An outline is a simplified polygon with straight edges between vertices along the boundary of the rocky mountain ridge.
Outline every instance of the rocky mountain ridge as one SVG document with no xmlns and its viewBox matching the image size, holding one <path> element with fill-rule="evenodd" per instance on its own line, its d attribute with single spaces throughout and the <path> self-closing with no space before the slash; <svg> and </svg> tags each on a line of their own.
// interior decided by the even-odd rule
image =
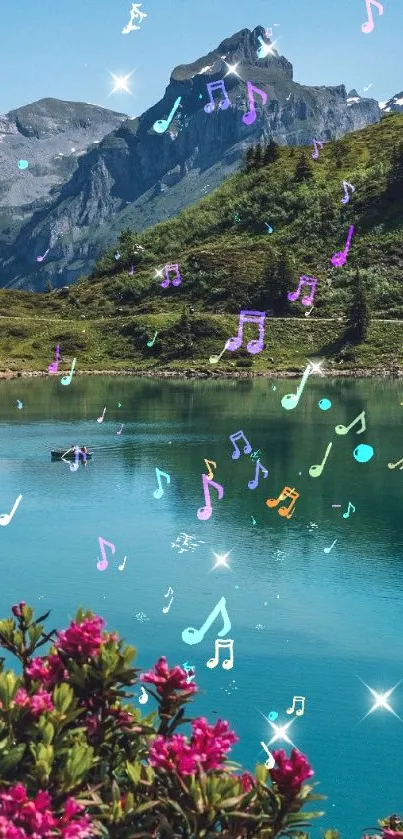
<svg viewBox="0 0 403 839">
<path fill-rule="evenodd" d="M 245 29 L 224 40 L 217 48 L 193 63 L 176 67 L 173 71 L 163 99 L 136 119 L 127 119 L 79 158 L 75 170 L 66 182 L 57 188 L 52 202 L 40 207 L 21 228 L 17 236 L 0 249 L 2 286 L 44 291 L 48 280 L 55 287 L 69 284 L 90 271 L 98 255 L 114 242 L 120 230 L 125 227 L 141 230 L 173 216 L 214 189 L 238 168 L 247 146 L 261 138 L 271 136 L 282 145 L 310 145 L 313 137 L 324 142 L 379 121 L 382 112 L 374 99 L 348 95 L 343 84 L 335 87 L 301 85 L 293 81 L 292 64 L 273 47 L 263 59 L 256 55 L 266 30 L 259 25 L 252 31 Z M 207 85 L 223 79 L 231 105 L 224 110 L 215 105 L 214 112 L 206 113 L 204 107 L 209 100 Z M 248 126 L 241 119 L 249 109 L 246 81 L 267 94 L 267 104 L 263 105 L 261 95 L 255 94 L 257 119 Z M 152 126 L 156 120 L 166 119 L 179 95 L 180 106 L 165 133 L 156 133 Z M 37 256 L 44 254 L 47 248 L 51 252 L 38 266 Z M 227 70 L 237 64 L 236 75 Z"/>
</svg>

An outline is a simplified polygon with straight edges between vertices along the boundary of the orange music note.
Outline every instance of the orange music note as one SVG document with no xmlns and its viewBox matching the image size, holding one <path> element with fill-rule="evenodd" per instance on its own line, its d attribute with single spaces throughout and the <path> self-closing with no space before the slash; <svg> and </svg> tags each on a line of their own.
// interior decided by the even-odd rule
<svg viewBox="0 0 403 839">
<path fill-rule="evenodd" d="M 277 506 L 279 502 L 288 498 L 292 498 L 291 504 L 287 507 L 279 507 L 278 514 L 289 519 L 291 518 L 295 510 L 293 509 L 297 499 L 299 498 L 299 494 L 293 489 L 289 487 L 284 487 L 283 491 L 282 491 L 277 499 L 267 499 L 266 504 L 268 507 L 273 508 Z"/>
<path fill-rule="evenodd" d="M 374 28 L 374 24 L 371 6 L 372 5 L 376 6 L 381 17 L 383 13 L 383 7 L 380 3 L 375 0 L 365 0 L 368 17 L 368 20 L 362 24 L 361 29 L 364 34 L 369 34 Z"/>
<path fill-rule="evenodd" d="M 228 670 L 233 668 L 234 659 L 233 656 L 233 645 L 234 641 L 231 639 L 215 639 L 215 655 L 206 662 L 206 666 L 210 669 L 214 668 L 218 665 L 219 661 L 219 650 L 228 648 L 230 653 L 230 658 L 223 661 L 222 666 L 224 669 Z"/>
<path fill-rule="evenodd" d="M 207 477 L 210 481 L 214 476 L 210 466 L 214 466 L 215 470 L 216 468 L 216 464 L 215 462 L 204 459 L 208 472 L 207 475 Z"/>
</svg>

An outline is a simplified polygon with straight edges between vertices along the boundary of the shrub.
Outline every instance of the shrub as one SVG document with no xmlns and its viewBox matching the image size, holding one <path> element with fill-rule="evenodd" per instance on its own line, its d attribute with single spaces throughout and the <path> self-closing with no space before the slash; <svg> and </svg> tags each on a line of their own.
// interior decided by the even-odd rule
<svg viewBox="0 0 403 839">
<path fill-rule="evenodd" d="M 80 609 L 67 630 L 45 632 L 41 621 L 47 620 L 49 612 L 33 620 L 33 610 L 24 603 L 12 607 L 14 618 L 0 621 L 0 645 L 20 661 L 21 675 L 4 670 L 4 657 L 0 662 L 0 838 L 5 839 L 54 839 L 85 839 L 92 835 L 117 839 L 139 836 L 162 839 L 205 839 L 239 837 L 250 839 L 272 839 L 280 835 L 306 837 L 307 820 L 321 813 L 301 814 L 304 804 L 324 797 L 312 794 L 313 787 L 303 783 L 314 774 L 304 755 L 293 749 L 289 758 L 283 750 L 273 751 L 276 764 L 272 770 L 258 764 L 254 775 L 247 772 L 238 773 L 240 766 L 229 762 L 227 754 L 237 738 L 223 719 L 209 725 L 206 719 L 185 717 L 185 708 L 198 688 L 181 667 L 169 668 L 164 656 L 140 679 L 157 703 L 157 710 L 142 719 L 138 708 L 133 705 L 131 690 L 138 681 L 138 672 L 131 665 L 136 649 L 124 645 L 116 633 L 105 632 L 103 618 Z M 36 657 L 35 652 L 50 641 L 52 645 L 45 656 Z M 176 731 L 181 726 L 191 724 L 190 736 Z"/>
</svg>

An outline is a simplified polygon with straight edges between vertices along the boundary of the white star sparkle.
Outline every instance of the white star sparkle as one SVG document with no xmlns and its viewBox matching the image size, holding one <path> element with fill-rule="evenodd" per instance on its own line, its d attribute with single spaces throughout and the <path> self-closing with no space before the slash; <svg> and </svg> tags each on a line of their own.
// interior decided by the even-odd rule
<svg viewBox="0 0 403 839">
<path fill-rule="evenodd" d="M 296 747 L 294 743 L 289 739 L 286 733 L 288 729 L 293 723 L 295 720 L 295 718 L 291 720 L 291 721 L 284 725 L 277 725 L 271 721 L 268 717 L 263 714 L 259 709 L 255 708 L 264 718 L 269 724 L 274 732 L 274 736 L 272 738 L 269 742 L 269 747 L 274 741 L 280 740 L 288 743 L 294 747 Z"/>
<path fill-rule="evenodd" d="M 239 66 L 240 62 L 237 62 L 237 63 L 233 65 L 229 65 L 225 60 L 224 62 L 228 68 L 228 73 L 225 74 L 225 77 L 232 73 L 239 77 L 240 78 L 241 78 L 237 72 L 236 71 L 237 66 Z"/>
<path fill-rule="evenodd" d="M 118 77 L 111 73 L 110 74 L 115 82 L 115 86 L 109 95 L 111 95 L 116 92 L 124 92 L 128 93 L 132 95 L 132 92 L 128 86 L 128 81 L 133 73 L 134 71 L 125 76 Z"/>
<path fill-rule="evenodd" d="M 154 279 L 156 279 L 158 277 L 160 277 L 160 279 L 163 275 L 164 268 L 160 269 L 154 269 L 155 273 L 155 275 Z"/>
<path fill-rule="evenodd" d="M 220 566 L 224 566 L 228 568 L 230 568 L 230 567 L 226 562 L 227 556 L 228 558 L 231 551 L 230 550 L 227 554 L 223 555 L 217 555 L 217 554 L 213 552 L 214 556 L 217 560 L 216 565 L 210 570 L 214 570 L 216 567 Z"/>
<path fill-rule="evenodd" d="M 324 376 L 324 372 L 322 371 L 322 367 L 323 361 L 319 362 L 315 362 L 309 361 L 309 363 L 311 367 L 311 373 L 315 373 Z"/>
<path fill-rule="evenodd" d="M 368 716 L 376 710 L 382 708 L 393 714 L 398 719 L 403 722 L 399 715 L 395 712 L 388 702 L 389 698 L 393 692 L 403 680 L 401 680 L 391 689 L 383 693 L 378 693 L 369 686 L 364 680 L 360 679 L 360 680 L 368 689 L 372 695 L 376 699 L 374 704 L 360 722 L 364 720 Z"/>
</svg>

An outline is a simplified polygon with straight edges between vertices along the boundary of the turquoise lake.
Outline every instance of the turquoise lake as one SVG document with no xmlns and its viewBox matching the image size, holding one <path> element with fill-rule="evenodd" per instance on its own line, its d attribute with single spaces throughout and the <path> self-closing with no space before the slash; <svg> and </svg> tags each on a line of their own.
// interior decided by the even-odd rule
<svg viewBox="0 0 403 839">
<path fill-rule="evenodd" d="M 2 576 L 0 616 L 9 617 L 11 605 L 24 599 L 41 613 L 53 609 L 47 627 L 65 627 L 80 605 L 95 611 L 137 649 L 136 667 L 148 670 L 160 655 L 167 656 L 169 664 L 194 664 L 200 693 L 189 708 L 193 715 L 227 719 L 240 739 L 230 756 L 250 769 L 267 758 L 260 741 L 268 744 L 275 733 L 266 717 L 274 710 L 293 744 L 308 757 L 327 802 L 320 803 L 327 815 L 313 823 L 311 835 L 318 838 L 321 828 L 338 827 L 344 839 L 351 839 L 401 807 L 401 783 L 397 760 L 403 737 L 403 678 L 402 649 L 403 612 L 402 505 L 403 470 L 387 467 L 403 458 L 403 384 L 397 381 L 336 379 L 310 376 L 297 408 L 287 411 L 281 405 L 282 396 L 295 391 L 299 380 L 179 381 L 108 377 L 74 377 L 69 387 L 60 386 L 60 378 L 0 382 L 0 514 L 9 513 L 19 494 L 23 497 L 9 524 L 0 530 Z M 188 645 L 182 639 L 183 629 L 202 626 L 221 598 L 225 598 L 231 629 L 223 636 L 233 640 L 234 667 L 225 671 L 221 662 L 213 669 L 206 668 L 224 623 L 219 615 L 198 644 Z M 72 472 L 67 463 L 50 461 L 50 449 L 67 450 L 72 443 L 85 444 L 95 453 L 87 468 Z M 256 461 L 243 453 L 234 461 L 230 435 L 242 430 L 268 474 L 253 491 L 247 485 L 255 477 Z M 213 481 L 225 489 L 222 501 L 211 487 L 212 516 L 200 521 L 196 512 L 205 505 L 201 475 L 207 471 L 204 459 L 215 462 Z M 277 498 L 285 486 L 299 494 L 290 520 L 277 513 L 290 499 L 270 509 L 264 501 Z M 388 699 L 394 714 L 381 707 L 370 712 L 376 701 L 366 685 L 379 694 L 396 687 Z M 336 425 L 348 425 L 364 411 L 367 430 L 359 434 L 360 422 L 344 435 L 335 434 Z M 360 443 L 372 446 L 375 454 L 369 462 L 357 462 L 352 453 Z M 99 536 L 116 547 L 115 555 L 106 546 L 107 569 L 99 572 Z M 296 696 L 305 697 L 305 713 L 299 717 L 285 713 Z M 155 499 L 157 468 L 170 476 L 170 484 L 162 477 L 163 497 Z M 312 479 L 308 468 L 322 461 L 332 442 L 321 476 Z M 317 407 L 321 399 L 331 400 L 329 411 Z M 226 566 L 217 565 L 217 556 L 227 555 Z M 292 747 L 279 740 L 268 748 Z"/>
</svg>

